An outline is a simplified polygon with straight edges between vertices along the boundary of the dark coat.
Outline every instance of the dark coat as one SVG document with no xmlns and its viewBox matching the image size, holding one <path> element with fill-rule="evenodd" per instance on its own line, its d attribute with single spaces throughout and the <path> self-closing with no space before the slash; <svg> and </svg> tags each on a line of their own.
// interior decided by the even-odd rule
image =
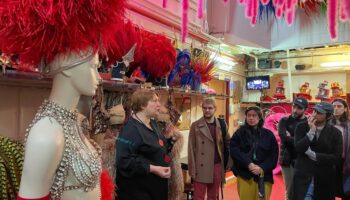
<svg viewBox="0 0 350 200">
<path fill-rule="evenodd" d="M 263 128 L 258 128 L 257 132 L 254 134 L 250 128 L 246 126 L 242 126 L 235 132 L 231 139 L 230 144 L 230 154 L 233 160 L 233 167 L 232 169 L 235 175 L 247 179 L 254 178 L 256 181 L 258 177 L 249 171 L 248 166 L 250 163 L 254 163 L 262 168 L 264 172 L 264 180 L 273 183 L 273 178 L 272 171 L 276 166 L 278 159 L 278 145 L 275 137 L 271 131 L 267 129 Z M 254 146 L 256 150 L 256 158 L 253 160 L 253 156 Z"/>
<path fill-rule="evenodd" d="M 332 125 L 327 124 L 321 132 L 317 140 L 315 136 L 311 142 L 309 139 L 307 135 L 306 135 L 310 128 L 307 122 L 298 123 L 295 133 L 295 149 L 297 153 L 297 156 L 294 168 L 293 193 L 293 200 L 303 200 L 313 177 L 314 183 L 314 200 L 331 200 L 335 199 L 335 175 L 336 165 L 340 162 L 342 150 L 342 137 L 340 131 Z M 311 160 L 305 153 L 309 147 L 315 152 L 317 161 Z"/>
<path fill-rule="evenodd" d="M 117 142 L 117 164 L 116 162 L 117 170 L 116 184 L 117 186 L 117 200 L 166 200 L 168 197 L 168 180 L 160 177 L 150 172 L 150 165 L 153 165 L 167 167 L 171 164 L 168 158 L 168 143 L 167 141 L 154 120 L 151 120 L 152 131 L 143 124 L 131 117 L 119 135 Z M 162 146 L 160 141 L 164 144 Z"/>
<path fill-rule="evenodd" d="M 278 133 L 280 137 L 281 141 L 279 162 L 281 166 L 289 166 L 294 164 L 294 161 L 296 157 L 296 154 L 294 144 L 294 133 L 297 125 L 301 122 L 304 122 L 308 119 L 305 117 L 302 119 L 296 119 L 291 116 L 287 117 L 285 117 L 281 119 L 278 125 Z M 288 130 L 289 134 L 288 136 L 287 132 Z"/>
</svg>

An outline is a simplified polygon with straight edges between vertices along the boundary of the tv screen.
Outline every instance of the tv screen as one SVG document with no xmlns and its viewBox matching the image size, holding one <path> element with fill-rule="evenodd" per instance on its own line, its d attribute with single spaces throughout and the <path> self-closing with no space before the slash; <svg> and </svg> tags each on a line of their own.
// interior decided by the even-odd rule
<svg viewBox="0 0 350 200">
<path fill-rule="evenodd" d="M 246 89 L 249 90 L 254 90 L 269 89 L 270 87 L 270 80 L 268 75 L 264 76 L 260 76 L 246 77 Z"/>
</svg>

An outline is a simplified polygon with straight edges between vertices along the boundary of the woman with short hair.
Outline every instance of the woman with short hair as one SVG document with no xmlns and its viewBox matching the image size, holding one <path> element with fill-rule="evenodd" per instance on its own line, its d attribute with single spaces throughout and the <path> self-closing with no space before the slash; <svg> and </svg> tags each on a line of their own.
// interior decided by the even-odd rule
<svg viewBox="0 0 350 200">
<path fill-rule="evenodd" d="M 171 171 L 169 165 L 171 160 L 168 154 L 169 149 L 167 140 L 161 132 L 154 119 L 159 114 L 160 106 L 159 98 L 156 92 L 151 90 L 139 89 L 133 93 L 131 100 L 132 115 L 118 137 L 117 146 L 117 176 L 116 180 L 117 186 L 117 200 L 168 200 L 168 179 L 171 175 Z"/>
</svg>

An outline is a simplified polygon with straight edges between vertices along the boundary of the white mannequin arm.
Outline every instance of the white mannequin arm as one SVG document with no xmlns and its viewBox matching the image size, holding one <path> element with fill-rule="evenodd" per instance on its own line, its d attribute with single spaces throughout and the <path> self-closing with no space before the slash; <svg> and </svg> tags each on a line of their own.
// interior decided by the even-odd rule
<svg viewBox="0 0 350 200">
<path fill-rule="evenodd" d="M 64 142 L 64 135 L 61 126 L 52 118 L 45 117 L 37 122 L 32 128 L 27 140 L 25 152 L 25 157 L 22 176 L 19 193 L 19 196 L 26 198 L 39 198 L 48 195 L 53 182 L 54 175 L 63 154 Z"/>
</svg>

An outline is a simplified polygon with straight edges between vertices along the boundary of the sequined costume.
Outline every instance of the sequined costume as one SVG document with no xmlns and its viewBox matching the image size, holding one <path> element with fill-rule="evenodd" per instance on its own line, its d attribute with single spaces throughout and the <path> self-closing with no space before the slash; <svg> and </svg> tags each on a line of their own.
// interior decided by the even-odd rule
<svg viewBox="0 0 350 200">
<path fill-rule="evenodd" d="M 84 142 L 85 137 L 82 132 L 81 128 L 78 124 L 77 119 L 77 112 L 73 112 L 51 101 L 45 100 L 42 106 L 41 106 L 28 130 L 26 137 L 27 138 L 30 128 L 40 120 L 46 117 L 56 120 L 62 127 L 65 140 L 63 155 L 54 176 L 54 181 L 50 191 L 52 200 L 61 200 L 64 191 L 71 190 L 82 189 L 87 192 L 92 191 L 96 186 L 100 187 L 100 176 L 102 168 L 101 163 L 101 149 L 94 141 L 90 140 L 96 151 L 91 151 L 88 146 Z M 66 180 L 69 175 L 75 177 L 77 185 L 65 185 Z"/>
</svg>

